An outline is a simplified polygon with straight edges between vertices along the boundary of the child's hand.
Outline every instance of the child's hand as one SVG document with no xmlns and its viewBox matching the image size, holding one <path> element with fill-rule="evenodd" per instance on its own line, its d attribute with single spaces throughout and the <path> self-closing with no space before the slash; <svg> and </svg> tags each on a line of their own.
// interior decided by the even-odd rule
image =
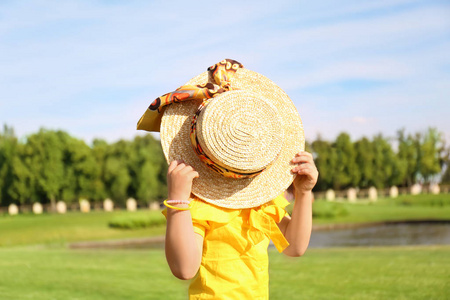
<svg viewBox="0 0 450 300">
<path fill-rule="evenodd" d="M 177 160 L 171 162 L 168 169 L 167 179 L 168 185 L 168 200 L 189 200 L 191 192 L 193 179 L 199 177 L 199 174 L 190 166 L 186 164 L 181 160 Z"/>
<path fill-rule="evenodd" d="M 318 171 L 314 163 L 313 156 L 307 152 L 303 151 L 298 153 L 292 161 L 294 164 L 298 164 L 292 170 L 292 172 L 298 174 L 294 181 L 294 187 L 297 192 L 301 192 L 303 193 L 311 191 L 317 182 L 318 176 Z"/>
</svg>

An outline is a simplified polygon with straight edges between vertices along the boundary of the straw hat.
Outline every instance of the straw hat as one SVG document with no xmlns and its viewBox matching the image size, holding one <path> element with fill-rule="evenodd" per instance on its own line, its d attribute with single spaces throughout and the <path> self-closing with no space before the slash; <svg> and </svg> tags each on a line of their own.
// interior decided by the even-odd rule
<svg viewBox="0 0 450 300">
<path fill-rule="evenodd" d="M 200 174 L 193 182 L 192 193 L 203 200 L 221 207 L 237 209 L 257 207 L 275 198 L 288 188 L 295 176 L 291 172 L 292 166 L 291 161 L 298 152 L 304 149 L 305 138 L 302 123 L 294 104 L 283 90 L 265 76 L 244 68 L 239 68 L 229 82 L 232 89 L 206 101 L 194 100 L 169 104 L 162 115 L 160 129 L 162 146 L 167 162 L 182 159 Z M 192 121 L 197 112 L 196 135 L 199 145 L 208 158 L 221 168 L 236 174 L 238 176 L 226 177 L 200 159 L 191 142 Z M 203 85 L 214 80 L 209 72 L 205 72 L 190 80 L 186 85 Z M 198 110 L 203 101 L 203 108 L 199 113 Z M 241 174 L 250 176 L 243 178 L 238 178 Z"/>
</svg>

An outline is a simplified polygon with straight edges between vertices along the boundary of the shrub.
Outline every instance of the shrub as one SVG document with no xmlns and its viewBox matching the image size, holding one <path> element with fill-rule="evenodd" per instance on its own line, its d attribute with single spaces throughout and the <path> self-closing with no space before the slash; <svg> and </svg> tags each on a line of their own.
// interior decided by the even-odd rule
<svg viewBox="0 0 450 300">
<path fill-rule="evenodd" d="M 450 195 L 446 194 L 433 195 L 427 194 L 423 194 L 421 195 L 407 195 L 401 196 L 396 199 L 392 199 L 397 205 L 406 206 L 436 206 L 441 207 L 446 206 L 450 206 Z"/>
<path fill-rule="evenodd" d="M 166 223 L 164 216 L 160 213 L 156 214 L 136 215 L 129 215 L 117 217 L 108 222 L 108 226 L 112 228 L 125 229 L 136 229 L 152 227 L 161 226 Z"/>
</svg>

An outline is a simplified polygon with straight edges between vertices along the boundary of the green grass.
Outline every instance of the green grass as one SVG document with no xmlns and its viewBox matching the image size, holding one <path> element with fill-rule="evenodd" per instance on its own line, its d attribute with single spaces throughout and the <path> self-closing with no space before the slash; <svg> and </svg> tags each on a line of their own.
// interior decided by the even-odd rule
<svg viewBox="0 0 450 300">
<path fill-rule="evenodd" d="M 346 223 L 377 222 L 382 221 L 411 220 L 450 220 L 450 207 L 442 207 L 396 206 L 388 203 L 370 204 L 355 204 L 341 203 L 349 213 L 345 215 L 341 215 L 331 219 L 329 218 L 317 218 L 313 220 L 315 224 Z"/>
<path fill-rule="evenodd" d="M 164 226 L 128 230 L 112 228 L 107 225 L 113 220 L 124 220 L 161 219 L 160 212 L 139 211 L 135 212 L 118 211 L 111 213 L 102 212 L 34 215 L 0 216 L 0 288 L 0 299 L 186 299 L 188 283 L 175 279 L 170 273 L 162 250 L 70 250 L 63 247 L 67 242 L 85 240 L 98 240 L 153 236 L 164 234 Z M 347 248 L 309 249 L 304 257 L 291 259 L 270 250 L 270 299 L 445 299 L 450 293 L 450 246 L 416 246 L 412 247 Z M 393 220 L 430 219 L 450 220 L 450 195 L 420 195 L 396 199 L 381 199 L 375 203 L 364 202 L 355 204 L 321 202 L 319 206 L 323 213 L 313 220 L 315 224 L 368 222 Z"/>
<path fill-rule="evenodd" d="M 434 194 L 425 194 L 419 195 L 414 196 L 410 195 L 403 195 L 390 201 L 398 205 L 409 206 L 434 206 L 439 207 L 446 206 L 450 206 L 450 194 L 432 195 Z"/>
<path fill-rule="evenodd" d="M 450 203 L 450 194 L 442 194 L 438 195 L 431 195 L 401 196 L 397 199 L 381 198 L 377 202 L 361 201 L 356 203 L 338 202 L 327 202 L 323 200 L 316 200 L 316 205 L 320 205 L 322 210 L 327 206 L 341 206 L 346 213 L 336 213 L 335 218 L 320 217 L 313 220 L 314 224 L 347 223 L 376 222 L 383 221 L 408 220 L 450 220 L 450 205 L 443 206 L 430 204 L 431 203 Z M 402 203 L 409 203 L 405 205 Z"/>
<path fill-rule="evenodd" d="M 46 214 L 40 215 L 26 214 L 14 216 L 0 216 L 0 246 L 7 246 L 31 244 L 42 244 L 40 243 L 61 245 L 71 241 L 90 240 L 121 239 L 125 238 L 154 236 L 164 234 L 165 226 L 160 226 L 149 228 L 130 230 L 125 230 L 108 227 L 108 222 L 116 218 L 120 218 L 132 216 L 137 217 L 160 217 L 161 213 L 158 211 L 140 211 L 134 212 L 119 211 L 111 213 L 101 212 L 93 212 L 84 214 L 75 212 L 63 215 L 57 214 Z"/>
<path fill-rule="evenodd" d="M 271 299 L 362 299 L 366 300 L 375 299 L 447 299 L 450 292 L 449 280 L 450 276 L 450 246 L 440 246 L 418 247 L 350 248 L 310 249 L 305 256 L 300 259 L 291 259 L 281 256 L 272 255 L 270 264 L 271 286 Z"/>
<path fill-rule="evenodd" d="M 342 248 L 334 249 L 311 249 L 301 258 L 288 258 L 274 251 L 270 251 L 270 299 L 436 299 L 446 299 L 450 292 L 448 282 L 450 275 L 450 246 L 431 246 L 425 247 Z M 87 299 L 187 299 L 187 283 L 176 279 L 171 275 L 162 250 L 151 250 L 77 251 L 64 249 L 26 248 L 0 248 L 0 299 L 32 299 L 36 300 L 59 299 Z"/>
</svg>

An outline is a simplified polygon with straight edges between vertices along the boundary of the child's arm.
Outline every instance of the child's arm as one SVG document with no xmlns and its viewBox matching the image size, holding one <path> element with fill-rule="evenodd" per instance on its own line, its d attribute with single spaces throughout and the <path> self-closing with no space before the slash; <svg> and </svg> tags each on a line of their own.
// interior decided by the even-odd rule
<svg viewBox="0 0 450 300">
<path fill-rule="evenodd" d="M 295 202 L 291 217 L 285 217 L 278 225 L 280 229 L 290 244 L 284 251 L 285 255 L 298 257 L 304 254 L 308 246 L 310 238 L 312 226 L 312 189 L 316 184 L 318 176 L 318 172 L 311 154 L 307 152 L 301 152 L 296 155 L 292 162 L 298 165 L 293 168 L 292 172 L 297 173 L 297 175 L 294 181 L 294 188 Z"/>
<path fill-rule="evenodd" d="M 201 235 L 194 233 L 191 215 L 189 210 L 178 210 L 167 208 L 167 223 L 165 243 L 165 251 L 167 261 L 172 272 L 177 278 L 186 280 L 194 277 L 198 270 L 201 262 L 203 243 L 203 238 Z M 168 180 L 168 200 L 189 200 L 191 192 L 192 184 L 193 179 L 199 176 L 197 172 L 190 166 L 180 161 L 173 161 L 169 166 L 167 178 Z M 182 207 L 187 205 L 176 205 Z"/>
</svg>

